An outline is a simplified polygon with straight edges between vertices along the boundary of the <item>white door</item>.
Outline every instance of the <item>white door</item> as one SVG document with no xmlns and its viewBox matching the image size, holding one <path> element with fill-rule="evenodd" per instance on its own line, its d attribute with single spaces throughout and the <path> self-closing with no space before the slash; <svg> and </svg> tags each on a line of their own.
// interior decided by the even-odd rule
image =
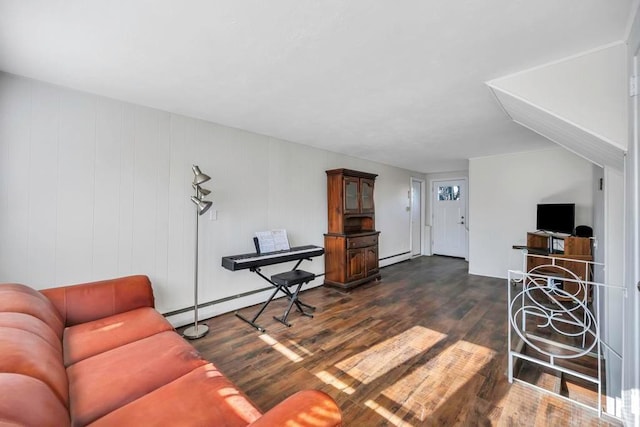
<svg viewBox="0 0 640 427">
<path fill-rule="evenodd" d="M 434 181 L 432 191 L 433 196 L 432 209 L 432 233 L 433 237 L 432 248 L 434 254 L 465 258 L 467 257 L 467 233 L 466 202 L 467 198 L 466 189 L 466 179 L 456 179 L 454 180 Z"/>
<path fill-rule="evenodd" d="M 422 187 L 423 181 L 412 179 L 411 182 L 411 253 L 412 257 L 418 256 L 422 254 L 422 215 Z"/>
</svg>

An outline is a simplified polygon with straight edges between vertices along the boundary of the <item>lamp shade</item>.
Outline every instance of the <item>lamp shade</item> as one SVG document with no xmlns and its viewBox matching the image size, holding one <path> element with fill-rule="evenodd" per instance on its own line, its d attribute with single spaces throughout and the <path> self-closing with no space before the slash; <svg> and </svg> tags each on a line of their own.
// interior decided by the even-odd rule
<svg viewBox="0 0 640 427">
<path fill-rule="evenodd" d="M 192 169 L 194 174 L 194 178 L 193 185 L 199 185 L 210 180 L 211 178 L 207 175 L 201 172 L 198 166 L 193 164 Z"/>
<path fill-rule="evenodd" d="M 198 209 L 198 214 L 201 215 L 203 214 L 211 207 L 212 203 L 211 201 L 205 201 L 198 198 L 192 195 L 191 199 L 196 205 Z"/>
<path fill-rule="evenodd" d="M 211 191 L 205 188 L 200 187 L 199 185 L 193 184 L 192 183 L 192 187 L 198 192 L 198 196 L 206 196 L 211 193 Z"/>
</svg>

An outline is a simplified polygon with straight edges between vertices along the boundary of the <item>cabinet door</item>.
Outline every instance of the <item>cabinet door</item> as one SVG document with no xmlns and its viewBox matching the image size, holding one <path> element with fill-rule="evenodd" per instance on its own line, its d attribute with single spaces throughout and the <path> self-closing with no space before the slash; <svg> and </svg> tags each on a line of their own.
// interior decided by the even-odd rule
<svg viewBox="0 0 640 427">
<path fill-rule="evenodd" d="M 352 177 L 344 177 L 344 214 L 355 213 L 360 213 L 360 207 L 359 200 L 360 196 L 359 179 Z"/>
<path fill-rule="evenodd" d="M 549 249 L 549 241 L 550 237 L 545 235 L 541 235 L 536 233 L 527 233 L 527 246 L 532 248 Z"/>
<path fill-rule="evenodd" d="M 377 273 L 379 268 L 378 259 L 378 249 L 377 245 L 365 248 L 365 252 L 366 276 Z"/>
<path fill-rule="evenodd" d="M 374 191 L 374 181 L 369 179 L 362 178 L 360 181 L 361 203 L 361 213 L 374 213 L 374 201 L 373 197 Z"/>
<path fill-rule="evenodd" d="M 590 238 L 578 237 L 571 236 L 564 239 L 564 254 L 569 255 L 577 255 L 592 256 L 592 242 Z"/>
<path fill-rule="evenodd" d="M 364 249 L 353 249 L 347 251 L 347 281 L 352 281 L 364 278 L 365 276 L 365 268 Z"/>
</svg>

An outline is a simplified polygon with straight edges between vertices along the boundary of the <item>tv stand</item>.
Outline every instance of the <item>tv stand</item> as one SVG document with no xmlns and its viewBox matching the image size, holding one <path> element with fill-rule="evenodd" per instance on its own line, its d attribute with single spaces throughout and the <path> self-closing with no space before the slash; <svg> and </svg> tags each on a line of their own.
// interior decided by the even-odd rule
<svg viewBox="0 0 640 427">
<path fill-rule="evenodd" d="M 546 249 L 548 254 L 564 254 L 564 247 L 566 239 L 572 236 L 568 234 L 552 232 L 544 230 L 539 230 L 535 232 L 529 232 L 527 235 L 527 247 L 530 247 L 538 249 Z"/>
<path fill-rule="evenodd" d="M 543 255 L 545 256 L 528 256 L 526 266 L 527 272 L 536 267 L 544 265 L 550 264 L 550 260 L 545 257 L 550 257 L 554 264 L 567 270 L 574 274 L 581 280 L 591 281 L 591 264 L 588 263 L 593 261 L 592 250 L 592 241 L 590 238 L 543 232 L 527 232 L 527 244 L 526 249 L 533 254 Z M 572 283 L 567 281 L 564 285 L 564 290 L 571 294 L 576 294 L 577 299 L 582 300 L 584 297 L 578 283 Z M 552 269 L 556 271 L 549 271 L 550 276 L 558 274 L 558 269 Z"/>
</svg>

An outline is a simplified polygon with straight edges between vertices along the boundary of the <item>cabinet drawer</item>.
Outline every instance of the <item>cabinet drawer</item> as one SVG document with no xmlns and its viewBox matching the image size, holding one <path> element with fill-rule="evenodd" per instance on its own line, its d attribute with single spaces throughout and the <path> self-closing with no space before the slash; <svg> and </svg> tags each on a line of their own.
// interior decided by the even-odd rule
<svg viewBox="0 0 640 427">
<path fill-rule="evenodd" d="M 351 249 L 356 248 L 360 248 L 370 246 L 377 245 L 378 237 L 376 234 L 371 236 L 367 236 L 348 238 L 347 241 L 347 248 Z"/>
</svg>

